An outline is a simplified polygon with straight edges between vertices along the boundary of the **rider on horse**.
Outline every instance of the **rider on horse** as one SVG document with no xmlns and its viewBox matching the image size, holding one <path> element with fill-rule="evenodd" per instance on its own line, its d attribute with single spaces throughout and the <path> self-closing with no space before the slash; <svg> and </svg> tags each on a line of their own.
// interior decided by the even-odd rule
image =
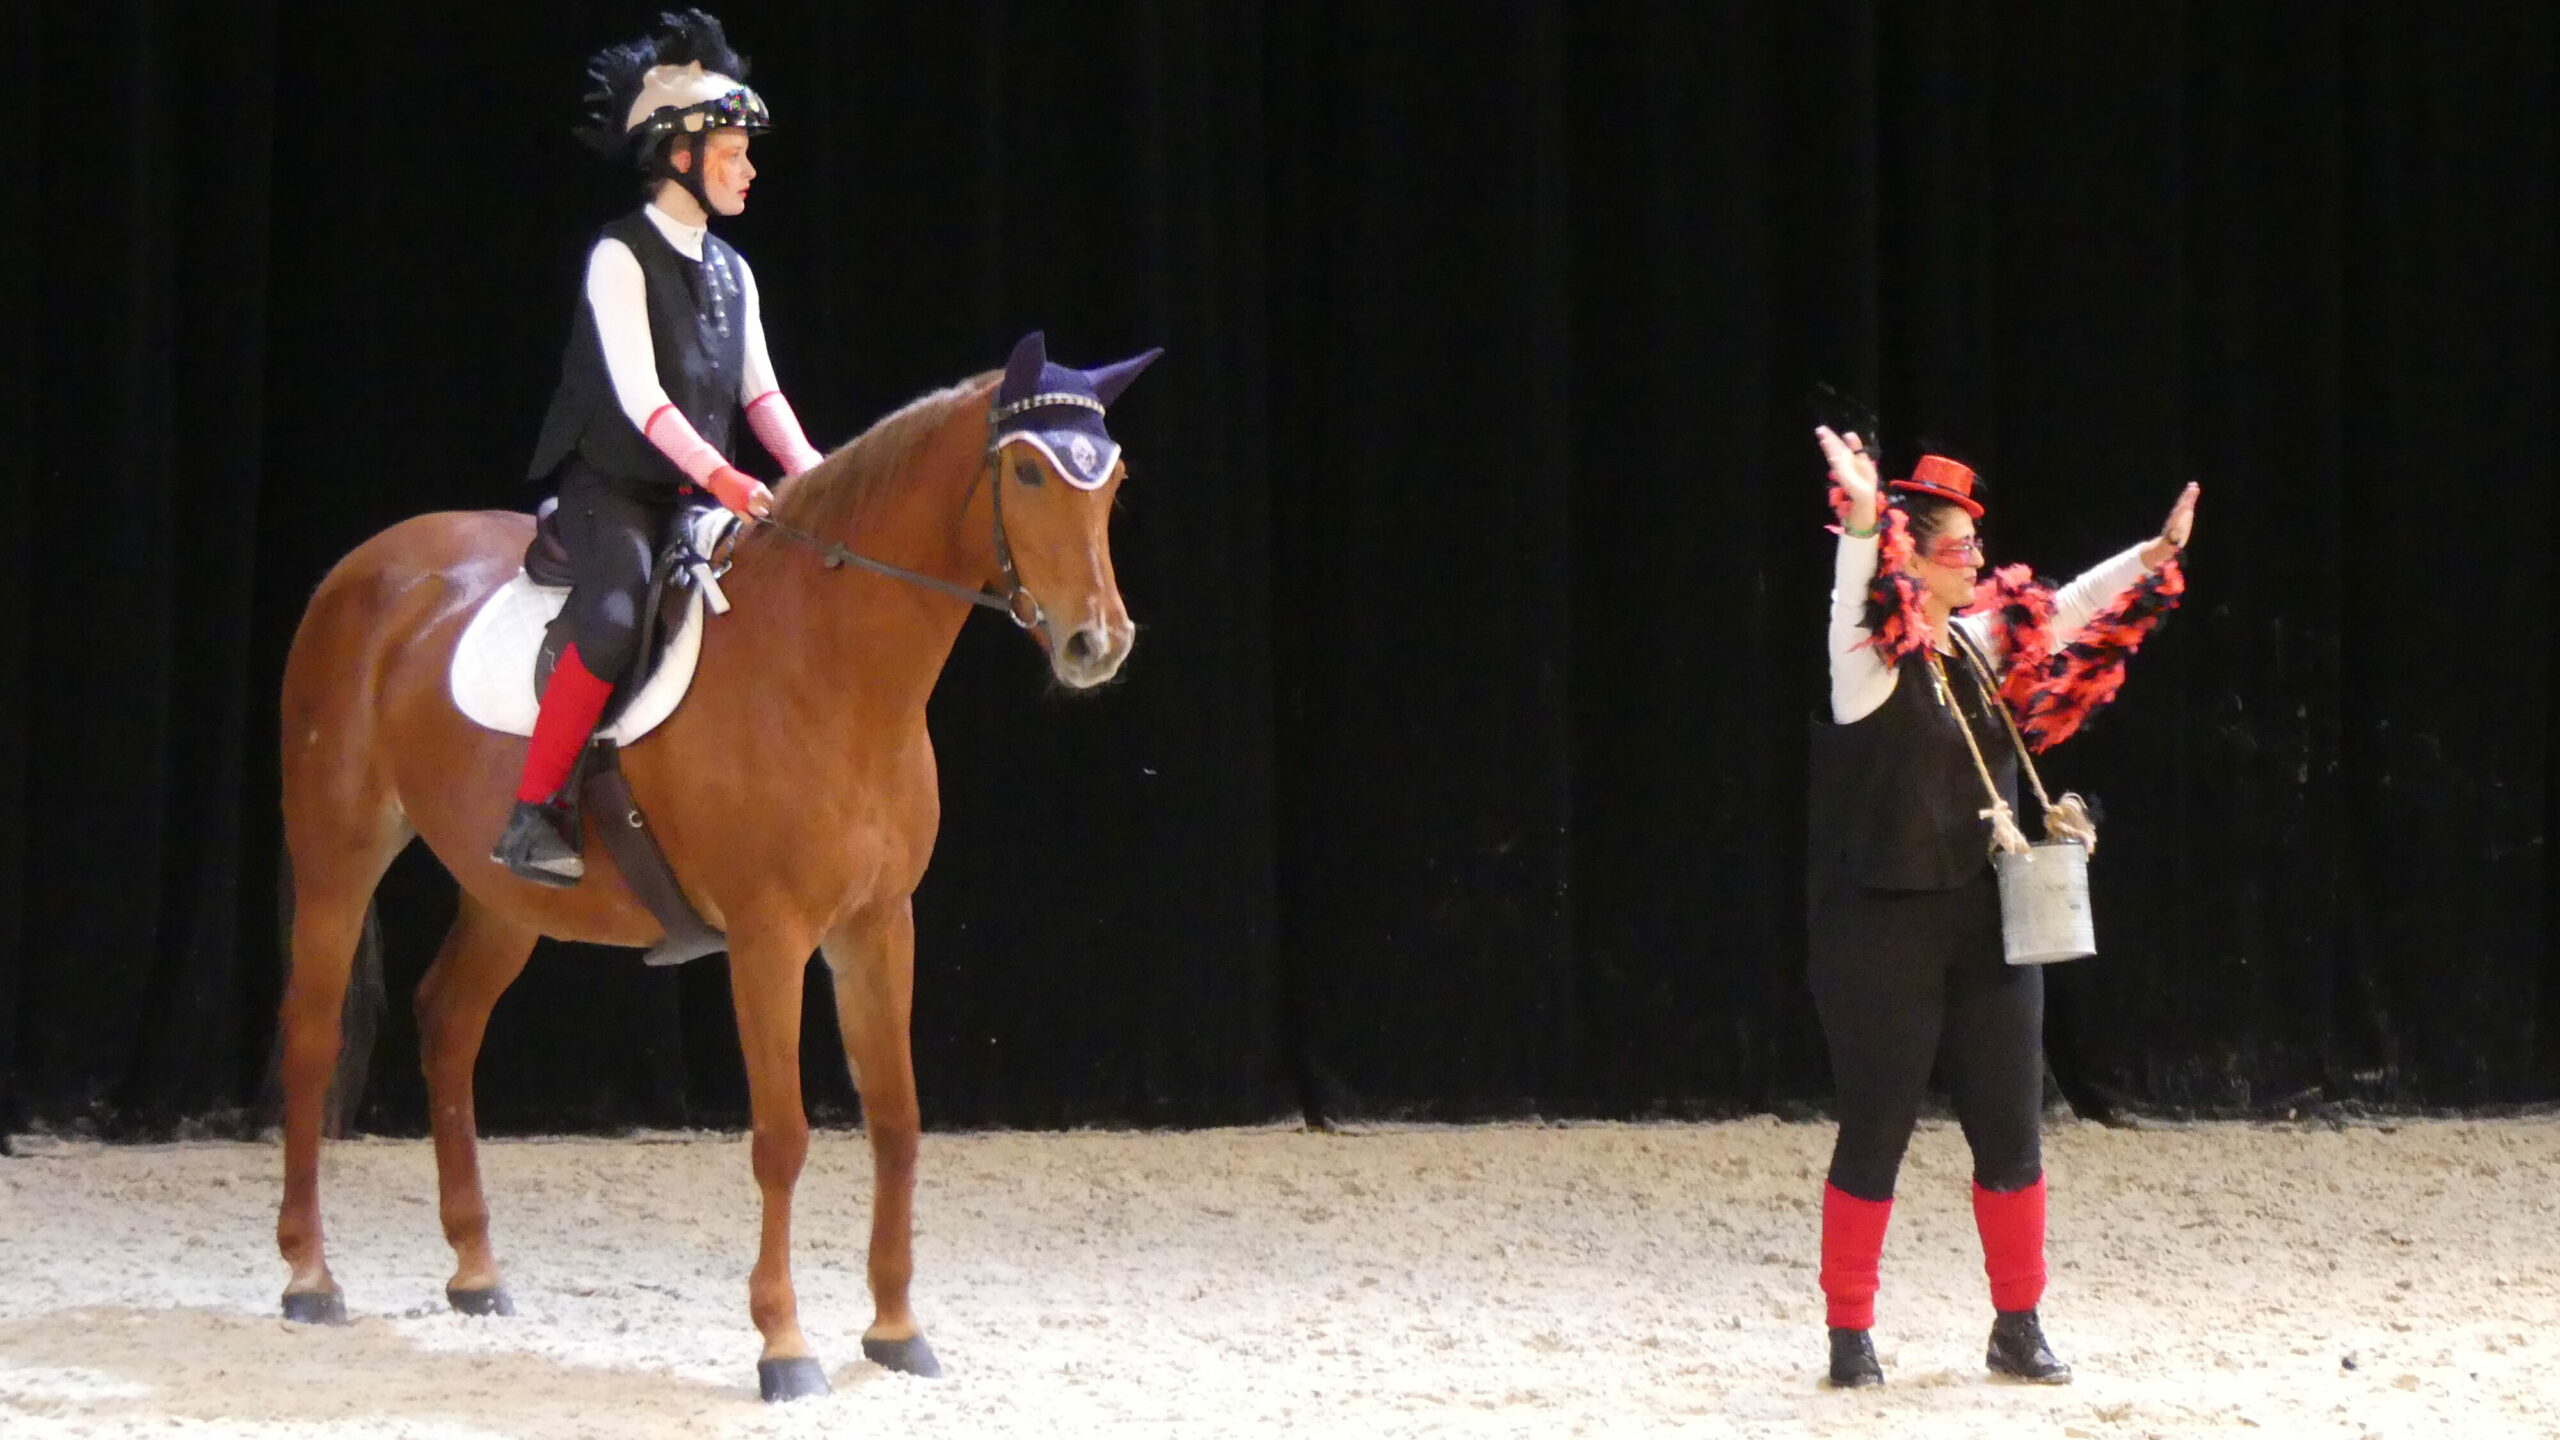
<svg viewBox="0 0 2560 1440">
<path fill-rule="evenodd" d="M 584 870 L 563 789 L 613 690 L 633 664 L 654 557 L 676 509 L 703 492 L 743 517 L 767 514 L 772 492 L 727 461 L 739 415 L 788 474 L 796 475 L 820 461 L 773 377 L 753 274 L 736 250 L 707 232 L 708 217 L 742 213 L 753 174 L 748 137 L 771 127 L 763 100 L 742 83 L 747 63 L 731 50 L 716 18 L 692 9 L 663 17 L 656 32 L 590 59 L 589 124 L 580 137 L 602 152 L 636 161 L 650 196 L 644 206 L 603 227 L 591 250 L 558 385 L 529 470 L 530 479 L 557 483 L 559 532 L 572 558 L 575 584 L 566 609 L 568 638 L 547 686 L 508 824 L 491 857 L 522 878 L 558 888 L 576 884 Z"/>
</svg>

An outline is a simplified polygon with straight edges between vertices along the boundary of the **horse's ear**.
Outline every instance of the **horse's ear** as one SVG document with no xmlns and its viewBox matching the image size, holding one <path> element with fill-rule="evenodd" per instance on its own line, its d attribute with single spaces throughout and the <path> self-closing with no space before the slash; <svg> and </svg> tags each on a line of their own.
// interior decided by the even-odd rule
<svg viewBox="0 0 2560 1440">
<path fill-rule="evenodd" d="M 1009 400 L 1024 398 L 1037 392 L 1046 360 L 1044 332 L 1035 331 L 1026 335 L 1016 344 L 1006 365 L 1000 394 Z"/>
<path fill-rule="evenodd" d="M 1087 372 L 1087 378 L 1097 398 L 1106 406 L 1115 403 L 1118 397 L 1136 377 L 1164 352 L 1160 346 L 1128 359 Z"/>
</svg>

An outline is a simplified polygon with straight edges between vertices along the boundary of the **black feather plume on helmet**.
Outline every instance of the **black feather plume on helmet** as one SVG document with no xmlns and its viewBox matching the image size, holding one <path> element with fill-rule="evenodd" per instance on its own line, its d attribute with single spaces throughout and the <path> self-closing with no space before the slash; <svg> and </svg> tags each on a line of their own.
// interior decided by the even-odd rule
<svg viewBox="0 0 2560 1440">
<path fill-rule="evenodd" d="M 720 20 L 697 7 L 662 15 L 649 35 L 599 50 L 587 62 L 588 91 L 582 98 L 585 122 L 575 131 L 579 139 L 603 155 L 628 156 L 636 141 L 653 143 L 665 136 L 626 122 L 650 69 L 662 65 L 684 65 L 697 62 L 705 69 L 744 82 L 751 62 L 731 47 Z"/>
</svg>

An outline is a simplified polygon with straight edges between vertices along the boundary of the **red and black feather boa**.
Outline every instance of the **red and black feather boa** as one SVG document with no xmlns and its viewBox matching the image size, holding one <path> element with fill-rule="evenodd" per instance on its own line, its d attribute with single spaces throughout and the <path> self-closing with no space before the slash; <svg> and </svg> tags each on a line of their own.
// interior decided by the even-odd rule
<svg viewBox="0 0 2560 1440">
<path fill-rule="evenodd" d="M 2072 736 L 2117 695 L 2124 681 L 2127 661 L 2178 604 L 2184 589 L 2183 571 L 2175 559 L 2147 575 L 2057 651 L 2052 634 L 2056 587 L 2022 565 L 2004 566 L 1982 579 L 1964 613 L 1989 616 L 1995 658 L 2004 670 L 2000 690 L 2031 750 L 2043 754 Z M 1868 598 L 1867 641 L 1889 663 L 1896 663 L 1932 643 L 1919 579 L 1908 571 L 1914 548 L 1906 515 L 1896 506 L 1882 508 L 1879 560 Z M 1844 524 L 1849 500 L 1835 485 L 1831 503 Z"/>
</svg>

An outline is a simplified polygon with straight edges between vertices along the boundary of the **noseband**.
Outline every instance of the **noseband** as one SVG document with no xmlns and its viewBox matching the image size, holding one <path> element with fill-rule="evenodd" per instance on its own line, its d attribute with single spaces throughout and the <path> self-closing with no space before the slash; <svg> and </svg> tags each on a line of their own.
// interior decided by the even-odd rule
<svg viewBox="0 0 2560 1440">
<path fill-rule="evenodd" d="M 1005 443 L 995 428 L 1000 414 L 991 403 L 989 410 L 989 440 L 983 452 L 979 480 L 990 484 L 994 552 L 999 568 L 1000 589 L 972 589 L 926 574 L 858 554 L 839 541 L 828 540 L 769 517 L 755 522 L 819 553 L 823 567 L 832 570 L 849 565 L 1006 614 L 1019 629 L 1049 636 L 1046 612 L 1019 576 L 1003 513 L 1003 478 L 999 461 Z"/>
</svg>

